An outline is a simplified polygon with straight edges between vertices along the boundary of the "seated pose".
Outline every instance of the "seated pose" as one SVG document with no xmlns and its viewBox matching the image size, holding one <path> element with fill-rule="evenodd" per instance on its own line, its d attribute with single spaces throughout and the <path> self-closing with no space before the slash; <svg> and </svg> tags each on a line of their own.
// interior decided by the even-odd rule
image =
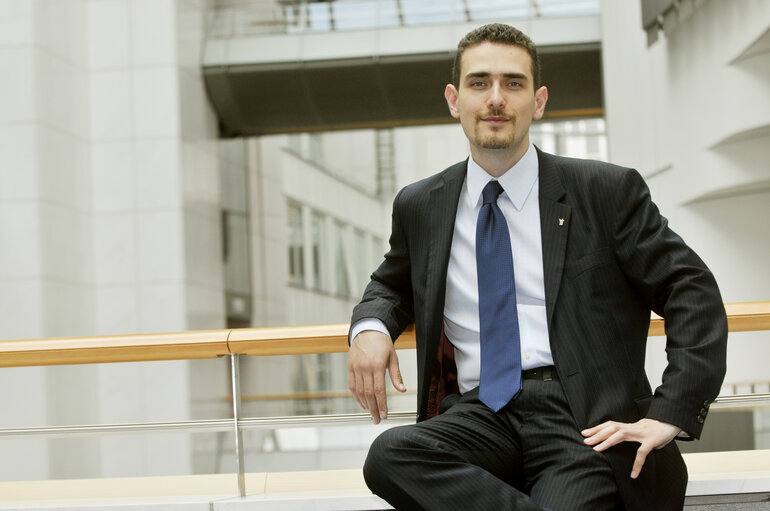
<svg viewBox="0 0 770 511">
<path fill-rule="evenodd" d="M 405 391 L 393 342 L 410 323 L 415 324 L 418 370 L 418 423 L 386 430 L 373 442 L 363 469 L 371 490 L 399 510 L 673 510 L 682 508 L 688 472 L 673 438 L 699 438 L 710 404 L 717 394 L 725 373 L 727 326 L 723 304 L 714 278 L 702 260 L 668 227 L 638 172 L 606 163 L 560 157 L 542 152 L 529 141 L 530 122 L 542 118 L 549 93 L 541 83 L 537 49 L 528 37 L 510 25 L 490 24 L 470 32 L 458 44 L 452 83 L 446 86 L 445 96 L 451 115 L 458 119 L 470 144 L 470 158 L 401 190 L 394 200 L 390 247 L 353 313 L 349 359 L 349 386 L 359 404 L 371 413 L 375 424 L 387 417 L 385 372 L 398 390 Z M 661 384 L 653 393 L 644 370 L 645 350 L 651 310 L 665 318 L 668 363 Z"/>
</svg>

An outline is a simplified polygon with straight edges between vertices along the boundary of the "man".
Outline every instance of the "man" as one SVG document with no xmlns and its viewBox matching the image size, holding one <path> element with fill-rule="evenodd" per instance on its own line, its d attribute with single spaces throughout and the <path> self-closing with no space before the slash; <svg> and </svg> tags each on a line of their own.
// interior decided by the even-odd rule
<svg viewBox="0 0 770 511">
<path fill-rule="evenodd" d="M 398 509 L 552 509 L 557 510 L 682 509 L 687 471 L 673 438 L 699 437 L 709 405 L 719 390 L 725 372 L 726 320 L 719 291 L 706 265 L 666 225 L 638 172 L 599 162 L 563 158 L 541 152 L 529 142 L 529 125 L 543 116 L 549 92 L 541 85 L 538 52 L 529 38 L 512 27 L 493 23 L 470 32 L 458 45 L 453 81 L 444 91 L 451 115 L 458 118 L 470 143 L 471 158 L 401 190 L 394 201 L 390 248 L 353 313 L 349 359 L 349 386 L 360 405 L 371 412 L 375 424 L 386 417 L 385 371 L 398 391 L 405 391 L 392 341 L 413 321 L 416 329 L 418 370 L 418 424 L 386 430 L 372 445 L 364 469 L 368 486 Z M 665 318 L 668 360 L 662 384 L 653 395 L 644 371 L 645 348 L 651 309 Z"/>
</svg>

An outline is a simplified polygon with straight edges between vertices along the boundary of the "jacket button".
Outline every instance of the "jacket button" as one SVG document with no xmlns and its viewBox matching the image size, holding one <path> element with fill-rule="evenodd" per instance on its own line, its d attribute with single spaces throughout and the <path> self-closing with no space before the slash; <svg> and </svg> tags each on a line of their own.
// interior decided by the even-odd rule
<svg viewBox="0 0 770 511">
<path fill-rule="evenodd" d="M 708 409 L 710 405 L 710 402 L 708 401 L 704 401 L 703 406 Z"/>
<path fill-rule="evenodd" d="M 699 424 L 703 424 L 705 420 L 703 416 L 698 416 L 697 421 Z"/>
<path fill-rule="evenodd" d="M 700 411 L 700 415 L 705 417 L 707 413 L 707 409 L 706 408 L 702 408 Z"/>
</svg>

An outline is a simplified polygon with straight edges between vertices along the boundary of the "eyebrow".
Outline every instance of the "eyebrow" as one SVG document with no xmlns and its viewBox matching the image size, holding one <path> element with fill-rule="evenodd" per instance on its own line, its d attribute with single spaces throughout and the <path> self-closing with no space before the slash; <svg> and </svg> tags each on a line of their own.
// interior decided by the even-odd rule
<svg viewBox="0 0 770 511">
<path fill-rule="evenodd" d="M 503 73 L 502 76 L 507 79 L 514 79 L 527 80 L 528 78 L 526 74 L 520 73 Z M 470 78 L 489 78 L 492 74 L 488 72 L 475 72 L 473 73 L 468 73 L 465 77 L 466 80 Z"/>
</svg>

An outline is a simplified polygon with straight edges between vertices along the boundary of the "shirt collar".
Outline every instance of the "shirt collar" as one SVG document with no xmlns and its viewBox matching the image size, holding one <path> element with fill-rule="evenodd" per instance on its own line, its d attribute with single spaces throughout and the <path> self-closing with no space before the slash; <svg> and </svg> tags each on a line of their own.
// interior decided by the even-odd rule
<svg viewBox="0 0 770 511">
<path fill-rule="evenodd" d="M 539 163 L 534 145 L 530 143 L 527 151 L 517 163 L 497 179 L 504 190 L 504 194 L 508 196 L 517 210 L 521 210 L 530 194 L 537 179 L 539 170 Z M 468 192 L 474 205 L 478 205 L 481 199 L 481 193 L 488 182 L 495 179 L 478 165 L 471 156 L 468 162 L 467 182 Z"/>
</svg>

